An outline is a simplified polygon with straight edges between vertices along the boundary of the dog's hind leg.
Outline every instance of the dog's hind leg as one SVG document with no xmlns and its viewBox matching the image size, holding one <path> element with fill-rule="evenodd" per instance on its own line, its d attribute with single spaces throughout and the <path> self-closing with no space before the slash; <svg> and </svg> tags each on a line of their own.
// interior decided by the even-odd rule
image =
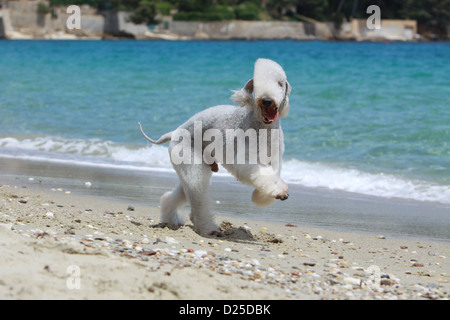
<svg viewBox="0 0 450 320">
<path fill-rule="evenodd" d="M 177 212 L 178 208 L 187 203 L 187 199 L 183 189 L 181 185 L 178 185 L 174 190 L 167 192 L 161 196 L 160 202 L 161 222 L 164 224 L 168 224 L 170 227 L 177 228 L 185 224 L 184 218 Z"/>
<path fill-rule="evenodd" d="M 177 172 L 186 195 L 191 207 L 191 211 L 190 218 L 193 223 L 195 231 L 202 235 L 221 235 L 220 230 L 214 222 L 211 210 L 211 201 L 209 195 L 210 178 L 212 177 L 211 166 L 204 164 L 193 164 L 195 165 L 181 166 L 177 167 Z"/>
</svg>

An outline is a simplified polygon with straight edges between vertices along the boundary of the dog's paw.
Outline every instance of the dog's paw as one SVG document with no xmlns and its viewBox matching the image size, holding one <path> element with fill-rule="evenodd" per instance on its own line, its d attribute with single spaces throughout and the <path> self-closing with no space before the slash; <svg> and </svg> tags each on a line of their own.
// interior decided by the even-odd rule
<svg viewBox="0 0 450 320">
<path fill-rule="evenodd" d="M 255 189 L 252 194 L 252 200 L 254 204 L 260 207 L 264 207 L 268 206 L 272 204 L 276 201 L 271 195 L 268 195 L 263 192 L 259 190 Z"/>
<path fill-rule="evenodd" d="M 213 236 L 221 237 L 223 235 L 219 227 L 212 221 L 199 221 L 191 216 L 191 221 L 193 222 L 194 226 L 194 230 L 199 234 L 206 237 Z"/>
<path fill-rule="evenodd" d="M 165 215 L 161 217 L 161 221 L 164 225 L 165 224 L 171 228 L 176 229 L 177 229 L 180 227 L 185 225 L 185 219 L 177 212 L 169 216 Z"/>
<path fill-rule="evenodd" d="M 285 184 L 282 180 L 274 185 L 274 189 L 271 195 L 273 198 L 284 201 L 284 200 L 288 199 L 289 195 L 289 190 L 287 184 Z"/>
<path fill-rule="evenodd" d="M 288 199 L 289 195 L 288 193 L 286 194 L 276 196 L 276 199 L 283 201 Z"/>
</svg>

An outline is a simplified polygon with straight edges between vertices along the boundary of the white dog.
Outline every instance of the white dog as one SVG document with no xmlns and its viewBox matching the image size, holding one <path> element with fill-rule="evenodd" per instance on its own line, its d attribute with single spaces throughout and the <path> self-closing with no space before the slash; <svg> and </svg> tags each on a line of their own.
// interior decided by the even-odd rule
<svg viewBox="0 0 450 320">
<path fill-rule="evenodd" d="M 139 124 L 140 129 L 145 138 L 152 143 L 159 144 L 170 142 L 169 149 L 172 164 L 180 179 L 180 184 L 173 190 L 164 194 L 160 199 L 161 222 L 176 228 L 184 224 L 184 220 L 176 210 L 189 201 L 191 208 L 190 217 L 194 225 L 194 230 L 203 235 L 221 235 L 220 230 L 213 220 L 208 192 L 212 171 L 217 172 L 219 163 L 241 182 L 255 188 L 251 199 L 257 206 L 266 206 L 272 204 L 277 199 L 284 200 L 288 199 L 288 186 L 280 179 L 281 157 L 284 151 L 283 135 L 280 124 L 280 117 L 286 117 L 289 109 L 289 98 L 291 87 L 281 66 L 272 60 L 258 59 L 255 64 L 254 75 L 241 90 L 235 91 L 231 98 L 239 106 L 219 105 L 199 112 L 175 130 L 165 134 L 155 141 L 146 135 Z M 271 156 L 267 157 L 269 149 Z"/>
</svg>

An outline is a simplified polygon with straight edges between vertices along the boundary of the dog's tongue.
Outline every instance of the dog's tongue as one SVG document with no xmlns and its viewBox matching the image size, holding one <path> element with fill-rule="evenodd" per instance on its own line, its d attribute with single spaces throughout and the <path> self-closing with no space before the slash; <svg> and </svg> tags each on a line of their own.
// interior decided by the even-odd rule
<svg viewBox="0 0 450 320">
<path fill-rule="evenodd" d="M 276 120 L 278 116 L 278 110 L 274 108 L 270 107 L 267 108 L 265 107 L 262 108 L 262 113 L 265 120 L 267 120 L 267 122 L 272 122 Z"/>
</svg>

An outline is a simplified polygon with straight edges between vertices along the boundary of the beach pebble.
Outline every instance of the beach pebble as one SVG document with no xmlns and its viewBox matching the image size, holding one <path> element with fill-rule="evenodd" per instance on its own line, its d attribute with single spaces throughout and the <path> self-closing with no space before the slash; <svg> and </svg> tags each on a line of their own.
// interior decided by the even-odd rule
<svg viewBox="0 0 450 320">
<path fill-rule="evenodd" d="M 51 218 L 54 217 L 54 213 L 50 212 L 47 212 L 46 214 L 46 218 L 47 217 Z"/>
<path fill-rule="evenodd" d="M 304 262 L 303 265 L 308 266 L 314 266 L 317 264 L 313 262 Z"/>
<path fill-rule="evenodd" d="M 292 223 L 288 223 L 284 226 L 291 227 L 297 227 L 297 224 Z"/>
<path fill-rule="evenodd" d="M 260 264 L 260 262 L 256 259 L 252 259 L 251 262 L 252 260 L 252 265 L 259 266 Z"/>
<path fill-rule="evenodd" d="M 177 244 L 180 242 L 174 239 L 175 238 L 167 237 L 166 235 L 165 242 L 167 242 L 169 244 Z"/>
<path fill-rule="evenodd" d="M 133 247 L 133 246 L 132 242 L 126 239 L 124 239 L 123 241 L 122 239 L 122 244 L 128 249 L 132 249 Z"/>
<path fill-rule="evenodd" d="M 331 268 L 338 268 L 338 265 L 334 263 L 326 263 L 325 262 L 324 267 Z"/>
<path fill-rule="evenodd" d="M 206 256 L 208 253 L 207 251 L 201 250 L 195 250 L 194 253 L 198 258 L 202 258 Z"/>
<path fill-rule="evenodd" d="M 360 286 L 361 284 L 361 279 L 356 278 L 352 277 L 344 277 L 343 281 L 348 284 L 351 284 L 353 286 Z"/>
<path fill-rule="evenodd" d="M 142 250 L 140 253 L 144 255 L 149 256 L 156 255 L 157 253 L 156 251 L 152 250 Z"/>
<path fill-rule="evenodd" d="M 75 235 L 76 234 L 74 229 L 72 228 L 70 228 L 65 231 L 63 232 L 66 234 Z"/>
<path fill-rule="evenodd" d="M 127 207 L 128 212 L 129 211 L 134 211 L 135 210 L 134 206 L 130 205 Z"/>
</svg>

